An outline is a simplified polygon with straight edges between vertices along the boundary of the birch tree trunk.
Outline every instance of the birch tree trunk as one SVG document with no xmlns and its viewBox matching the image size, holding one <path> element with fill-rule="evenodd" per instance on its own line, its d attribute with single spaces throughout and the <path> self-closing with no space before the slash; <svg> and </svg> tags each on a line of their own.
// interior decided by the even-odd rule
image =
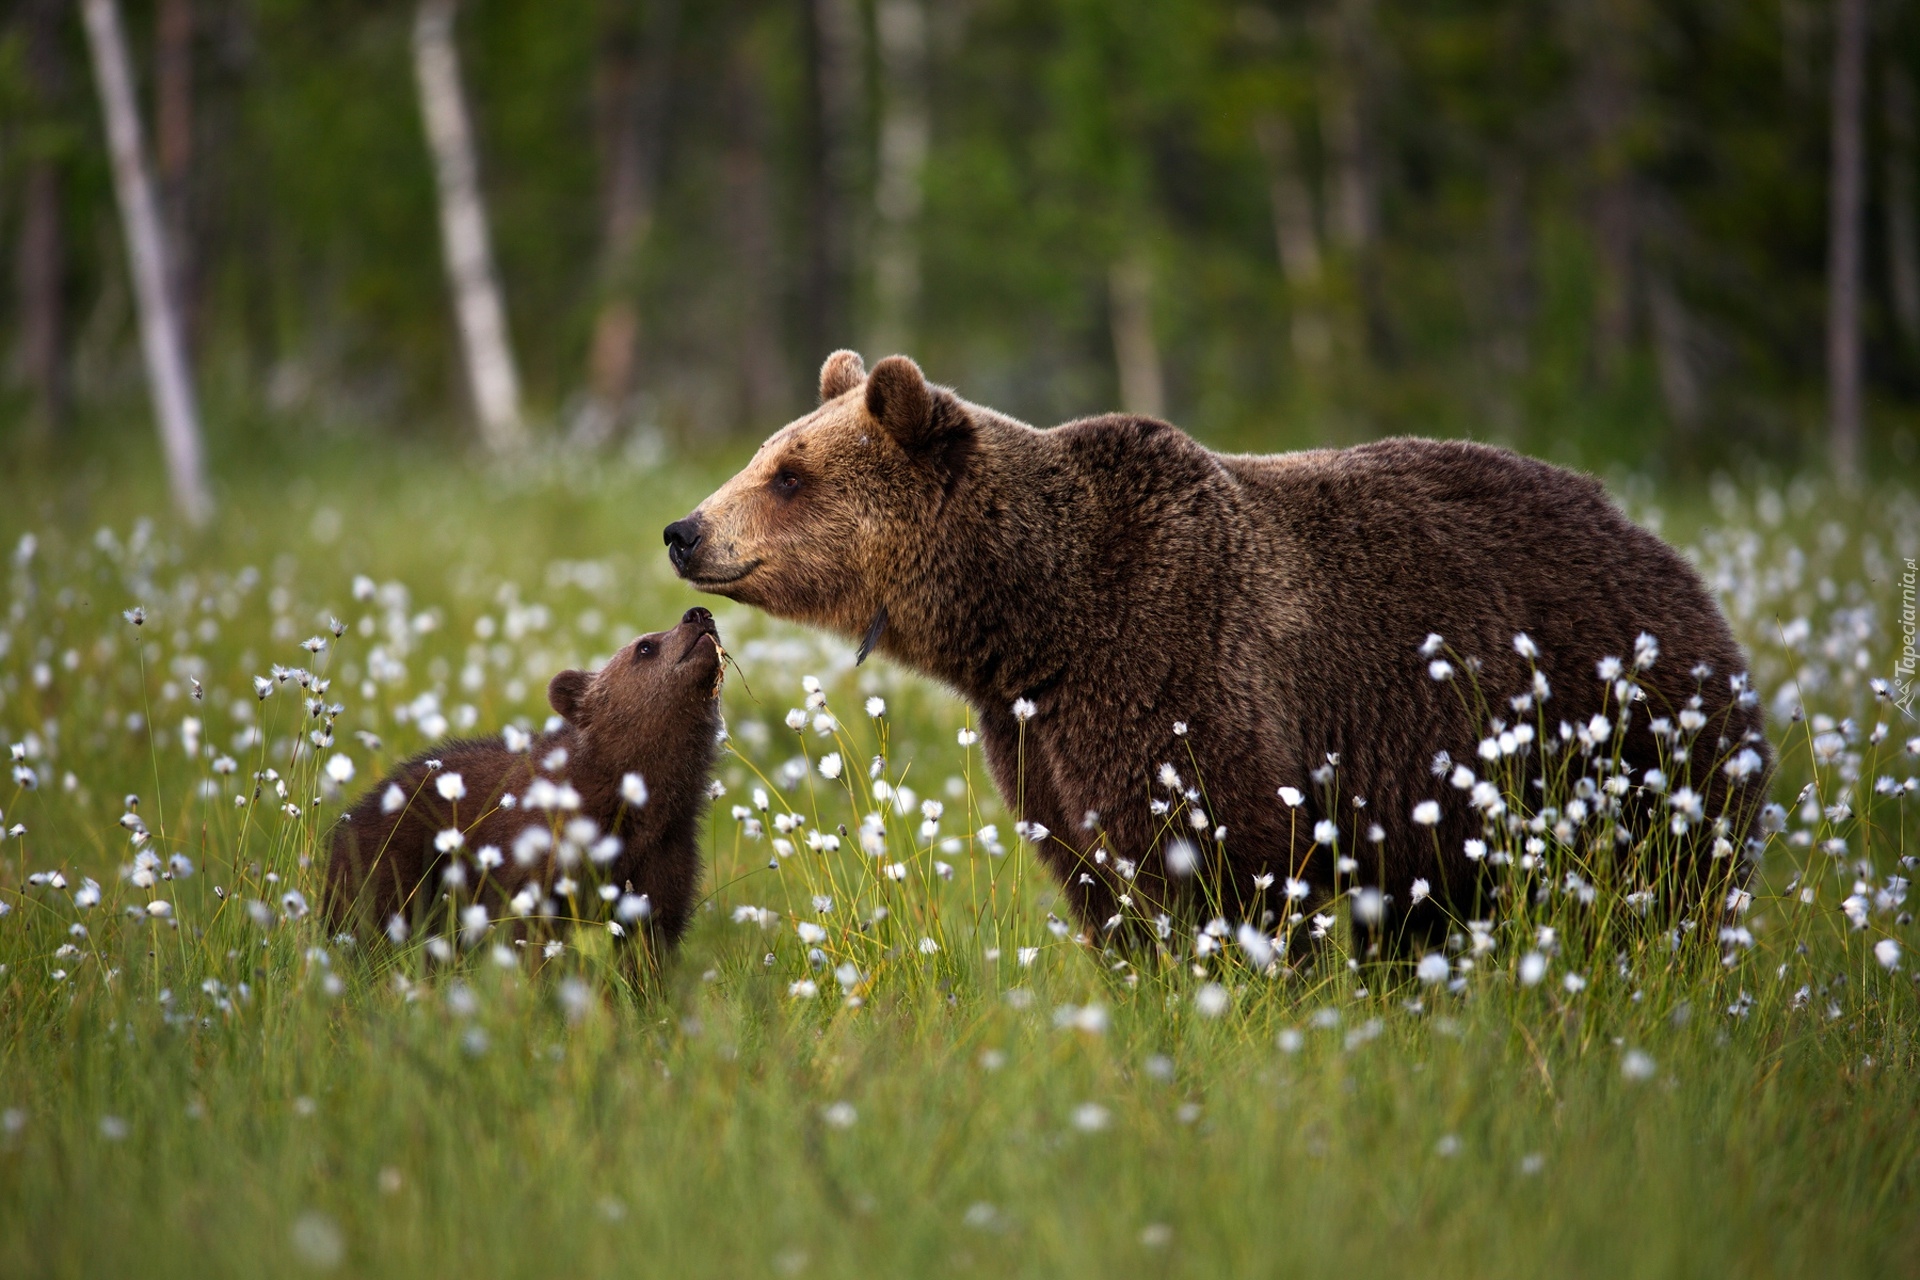
<svg viewBox="0 0 1920 1280">
<path fill-rule="evenodd" d="M 412 36 L 415 66 L 427 138 L 433 158 L 438 193 L 444 257 L 454 301 L 470 388 L 484 441 L 494 453 L 510 453 L 526 444 L 526 432 L 521 414 L 519 382 L 508 337 L 506 318 L 491 252 L 487 219 L 479 191 L 474 143 L 453 38 L 454 0 L 421 0 Z"/>
<path fill-rule="evenodd" d="M 1862 425 L 1861 345 L 1859 320 L 1864 179 L 1862 109 L 1867 16 L 1865 0 L 1837 0 L 1832 97 L 1828 299 L 1829 442 L 1833 469 L 1842 483 L 1852 483 L 1859 474 Z"/>
<path fill-rule="evenodd" d="M 146 162 L 125 39 L 115 0 L 83 0 L 83 15 L 107 128 L 116 195 L 121 211 L 145 357 L 174 501 L 182 516 L 195 525 L 203 525 L 212 515 L 196 399 L 169 286 L 167 253 Z"/>
<path fill-rule="evenodd" d="M 874 254 L 874 326 L 868 349 L 875 356 L 904 351 L 910 346 L 920 293 L 919 217 L 923 203 L 922 176 L 928 150 L 930 129 L 926 79 L 927 17 L 923 0 L 880 0 L 875 13 L 883 86 L 875 199 L 878 222 Z"/>
</svg>

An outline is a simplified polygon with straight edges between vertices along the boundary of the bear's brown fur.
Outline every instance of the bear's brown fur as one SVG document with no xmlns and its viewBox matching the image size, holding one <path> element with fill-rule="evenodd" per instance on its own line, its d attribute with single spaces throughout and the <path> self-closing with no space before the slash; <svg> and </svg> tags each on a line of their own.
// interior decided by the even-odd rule
<svg viewBox="0 0 1920 1280">
<path fill-rule="evenodd" d="M 564 671 L 551 680 L 548 699 L 564 725 L 511 747 L 503 737 L 445 742 L 399 766 L 344 814 L 335 830 L 326 881 L 325 910 L 332 928 L 386 928 L 395 916 L 411 924 L 447 907 L 443 874 L 457 862 L 466 879 L 462 896 L 488 904 L 497 915 L 523 888 L 532 888 L 539 915 L 565 914 L 565 906 L 549 899 L 557 875 L 586 882 L 575 898 L 579 912 L 591 911 L 598 884 L 612 885 L 628 930 L 642 918 L 656 947 L 677 942 L 694 904 L 700 872 L 699 831 L 718 739 L 721 656 L 711 613 L 696 607 L 672 630 L 638 637 L 594 673 Z M 436 839 L 449 830 L 459 832 L 462 844 L 452 852 L 436 847 Z M 441 794 L 442 779 L 459 775 L 456 798 Z M 625 779 L 637 775 L 645 793 Z"/>
<path fill-rule="evenodd" d="M 1736 845 L 1752 830 L 1772 761 L 1756 696 L 1742 691 L 1746 660 L 1697 575 L 1672 548 L 1626 519 L 1593 479 L 1478 443 L 1405 439 L 1279 456 L 1218 455 L 1162 421 L 1109 415 L 1038 431 L 927 383 L 910 359 L 891 356 L 865 376 L 858 355 L 837 352 L 822 370 L 821 407 L 773 435 L 744 470 L 666 532 L 673 563 L 694 586 L 866 642 L 955 688 L 973 705 L 997 785 L 1049 832 L 1042 851 L 1085 924 L 1114 918 L 1122 893 L 1148 903 L 1179 898 L 1158 851 L 1173 832 L 1149 802 L 1180 799 L 1159 780 L 1163 762 L 1203 795 L 1205 856 L 1230 875 L 1201 878 L 1220 907 L 1245 919 L 1276 919 L 1285 875 L 1305 875 L 1318 902 L 1334 881 L 1328 852 L 1312 840 L 1316 822 L 1328 818 L 1389 901 L 1389 925 L 1430 929 L 1432 906 L 1406 917 L 1412 880 L 1429 878 L 1436 899 L 1466 911 L 1475 870 L 1462 848 L 1483 821 L 1434 768 L 1438 752 L 1474 766 L 1487 715 L 1579 727 L 1603 708 L 1602 658 L 1632 659 L 1641 632 L 1658 638 L 1659 658 L 1640 676 L 1655 714 L 1673 715 L 1697 695 L 1708 722 L 1687 776 Z M 1518 632 L 1536 641 L 1550 701 L 1518 717 L 1507 704 L 1533 687 L 1533 667 L 1514 647 Z M 1658 757 L 1647 714 L 1636 713 L 1622 751 L 1636 783 Z M 1484 711 L 1465 682 L 1430 679 L 1429 661 L 1446 653 L 1476 664 Z M 1761 765 L 1736 787 L 1717 765 L 1750 746 Z M 1444 812 L 1433 830 L 1412 821 L 1414 806 L 1431 798 Z M 1100 848 L 1140 869 L 1131 886 Z M 1276 797 L 1283 786 L 1306 794 L 1297 810 Z M 1016 698 L 1035 704 L 1030 722 L 1015 718 Z M 1448 646 L 1439 656 L 1421 651 L 1436 632 Z M 1337 758 L 1331 787 L 1313 774 Z"/>
</svg>

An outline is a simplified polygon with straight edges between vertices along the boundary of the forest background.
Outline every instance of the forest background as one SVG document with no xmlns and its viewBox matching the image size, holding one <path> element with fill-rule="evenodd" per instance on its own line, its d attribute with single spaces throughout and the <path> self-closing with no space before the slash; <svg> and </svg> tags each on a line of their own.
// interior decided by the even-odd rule
<svg viewBox="0 0 1920 1280">
<path fill-rule="evenodd" d="M 1622 0 L 1230 4 L 1177 0 L 723 0 L 483 0 L 412 7 L 345 0 L 145 0 L 123 6 L 124 29 L 179 323 L 216 463 L 233 449 L 314 448 L 315 431 L 463 443 L 476 411 L 443 262 L 434 165 L 422 119 L 418 24 L 433 9 L 450 22 L 520 419 L 535 437 L 653 449 L 765 432 L 805 407 L 820 358 L 837 346 L 914 353 L 936 380 L 1039 424 L 1118 407 L 1163 414 L 1216 442 L 1272 449 L 1401 433 L 1472 434 L 1575 463 L 1686 477 L 1730 464 L 1900 466 L 1914 460 L 1920 392 L 1920 252 L 1916 252 L 1915 13 L 1912 4 Z M 134 298 L 86 31 L 70 0 L 18 0 L 0 27 L 0 225 L 13 282 L 0 302 L 0 448 L 15 458 L 151 447 Z"/>
</svg>

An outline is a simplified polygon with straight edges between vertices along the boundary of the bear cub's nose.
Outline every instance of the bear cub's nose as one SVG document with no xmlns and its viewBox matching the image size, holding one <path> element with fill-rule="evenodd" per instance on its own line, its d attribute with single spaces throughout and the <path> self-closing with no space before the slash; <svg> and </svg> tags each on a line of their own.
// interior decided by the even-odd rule
<svg viewBox="0 0 1920 1280">
<path fill-rule="evenodd" d="M 682 623 L 698 625 L 711 628 L 713 624 L 713 616 L 707 608 L 697 606 L 687 610 L 683 616 Z"/>
<path fill-rule="evenodd" d="M 664 540 L 669 552 L 669 557 L 676 570 L 684 574 L 694 551 L 703 539 L 695 517 L 688 517 L 668 525 L 664 531 Z"/>
</svg>

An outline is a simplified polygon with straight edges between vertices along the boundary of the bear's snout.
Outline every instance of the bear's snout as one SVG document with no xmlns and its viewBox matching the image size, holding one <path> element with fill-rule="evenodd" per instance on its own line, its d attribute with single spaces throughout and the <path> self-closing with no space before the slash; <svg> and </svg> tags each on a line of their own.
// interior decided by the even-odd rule
<svg viewBox="0 0 1920 1280">
<path fill-rule="evenodd" d="M 687 576 L 695 552 L 704 537 L 699 518 L 696 514 L 671 523 L 664 529 L 664 539 L 671 563 L 682 577 Z"/>
</svg>

